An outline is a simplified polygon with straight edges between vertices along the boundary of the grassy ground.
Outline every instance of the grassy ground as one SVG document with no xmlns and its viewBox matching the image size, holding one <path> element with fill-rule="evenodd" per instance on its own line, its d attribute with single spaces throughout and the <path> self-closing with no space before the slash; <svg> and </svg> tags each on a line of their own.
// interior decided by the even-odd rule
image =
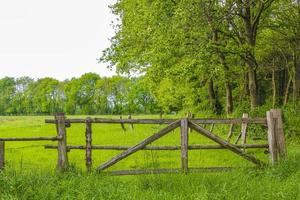
<svg viewBox="0 0 300 200">
<path fill-rule="evenodd" d="M 69 154 L 69 160 L 71 164 L 71 170 L 65 174 L 57 174 L 55 170 L 57 154 L 56 150 L 43 149 L 44 144 L 57 144 L 54 142 L 6 142 L 6 170 L 0 174 L 0 199 L 7 199 L 274 199 L 300 199 L 300 160 L 300 149 L 292 145 L 288 145 L 289 157 L 287 161 L 275 167 L 263 169 L 247 168 L 254 165 L 232 153 L 225 150 L 198 150 L 189 152 L 189 167 L 230 166 L 237 168 L 233 172 L 180 175 L 150 175 L 115 177 L 98 174 L 86 174 L 85 169 L 85 152 L 81 150 L 72 150 Z M 113 125 L 95 124 L 93 128 L 93 145 L 133 145 L 164 127 L 163 125 L 135 125 L 134 129 L 123 132 L 120 125 Z M 55 136 L 56 134 L 54 125 L 44 123 L 44 119 L 50 117 L 0 117 L 0 137 Z M 180 168 L 180 151 L 140 151 L 110 168 L 108 170 L 154 168 Z M 85 129 L 84 125 L 75 124 L 67 129 L 68 139 L 68 144 L 77 145 L 83 145 L 85 141 L 84 133 Z M 93 151 L 93 164 L 94 168 L 120 152 L 117 151 Z M 180 145 L 180 139 L 179 130 L 176 130 L 151 145 Z M 190 144 L 214 144 L 214 143 L 192 131 L 190 135 Z M 224 125 L 217 125 L 214 130 L 220 137 L 226 137 L 229 127 Z M 249 150 L 248 152 L 255 155 L 263 161 L 268 162 L 268 155 L 264 154 L 264 150 Z M 266 143 L 266 140 L 254 141 L 250 140 L 257 132 L 257 127 L 250 127 L 248 143 Z M 235 137 L 240 130 L 240 126 L 235 128 Z M 135 116 L 143 118 L 150 118 L 155 116 Z"/>
</svg>

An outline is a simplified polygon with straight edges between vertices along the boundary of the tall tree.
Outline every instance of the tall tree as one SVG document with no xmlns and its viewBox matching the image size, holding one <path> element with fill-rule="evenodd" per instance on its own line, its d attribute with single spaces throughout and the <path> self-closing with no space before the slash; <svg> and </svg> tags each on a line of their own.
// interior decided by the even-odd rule
<svg viewBox="0 0 300 200">
<path fill-rule="evenodd" d="M 226 7 L 226 12 L 224 13 L 226 17 L 232 39 L 234 40 L 239 48 L 241 58 L 244 60 L 247 65 L 248 69 L 248 76 L 251 107 L 252 109 L 260 105 L 259 89 L 259 85 L 257 75 L 257 71 L 259 66 L 257 61 L 256 54 L 255 50 L 256 50 L 257 37 L 261 22 L 264 18 L 268 17 L 267 11 L 270 7 L 274 0 L 230 0 L 220 4 Z"/>
<path fill-rule="evenodd" d="M 12 104 L 14 96 L 16 90 L 15 86 L 15 82 L 14 78 L 9 77 L 5 77 L 5 78 L 0 79 L 0 114 L 12 114 L 14 110 Z"/>
</svg>

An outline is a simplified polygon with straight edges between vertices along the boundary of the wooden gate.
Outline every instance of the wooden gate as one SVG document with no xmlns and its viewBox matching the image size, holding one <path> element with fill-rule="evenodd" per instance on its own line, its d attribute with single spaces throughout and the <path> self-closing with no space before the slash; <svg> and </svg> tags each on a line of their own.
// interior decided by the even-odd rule
<svg viewBox="0 0 300 200">
<path fill-rule="evenodd" d="M 206 171 L 229 170 L 229 168 L 220 167 L 206 168 L 189 168 L 188 163 L 188 151 L 198 149 L 226 149 L 243 158 L 259 166 L 267 165 L 254 156 L 246 153 L 245 149 L 250 148 L 265 148 L 269 150 L 271 165 L 277 162 L 286 155 L 282 122 L 281 111 L 275 109 L 267 112 L 266 118 L 248 118 L 248 114 L 244 114 L 242 118 L 228 119 L 194 119 L 190 118 L 178 119 L 104 119 L 97 118 L 75 119 L 66 119 L 64 115 L 56 116 L 56 120 L 46 120 L 46 123 L 55 123 L 57 126 L 58 135 L 63 139 L 59 141 L 58 146 L 48 145 L 44 148 L 58 149 L 58 161 L 59 169 L 66 169 L 68 164 L 67 152 L 73 149 L 77 149 L 86 150 L 86 168 L 91 171 L 92 163 L 92 150 L 122 150 L 124 151 L 96 168 L 97 171 L 101 172 L 138 151 L 143 150 L 181 150 L 181 168 L 177 169 L 157 169 L 135 170 L 129 170 L 113 171 L 108 173 L 116 175 L 136 174 L 157 173 L 174 173 L 181 172 L 186 173 L 191 172 Z M 106 123 L 121 124 L 122 129 L 125 129 L 124 124 L 129 124 L 133 126 L 133 124 L 167 124 L 167 126 L 156 133 L 145 139 L 135 145 L 130 147 L 126 146 L 102 146 L 92 145 L 92 129 L 91 127 L 93 123 Z M 66 127 L 68 127 L 73 123 L 86 123 L 86 146 L 68 146 L 66 140 Z M 268 144 L 246 144 L 248 124 L 259 124 L 268 127 Z M 147 146 L 150 144 L 168 134 L 176 128 L 180 128 L 181 138 L 181 146 Z M 216 145 L 189 145 L 189 129 L 193 130 L 197 133 L 204 136 L 218 144 Z M 213 133 L 213 128 L 215 124 L 226 124 L 230 125 L 228 136 L 226 140 Z M 241 131 L 234 143 L 230 143 L 233 133 L 233 126 L 241 124 Z M 210 131 L 203 126 L 211 124 Z M 242 144 L 237 144 L 240 139 L 242 139 Z"/>
<path fill-rule="evenodd" d="M 206 137 L 219 144 L 221 148 L 227 149 L 240 156 L 250 161 L 259 166 L 265 165 L 259 160 L 253 156 L 240 149 L 239 146 L 234 145 L 223 139 L 219 137 L 210 131 L 202 127 L 196 123 L 191 119 L 185 119 L 177 120 L 158 132 L 154 134 L 135 145 L 129 148 L 113 158 L 96 168 L 97 171 L 101 171 L 106 169 L 112 166 L 122 160 L 138 151 L 146 148 L 148 144 L 150 144 L 155 141 L 166 135 L 179 126 L 181 130 L 181 170 L 185 173 L 189 172 L 188 161 L 188 153 L 189 147 L 188 142 L 189 128 L 191 128 L 200 134 Z M 126 174 L 126 172 L 132 174 L 141 173 L 144 171 L 138 170 L 133 170 L 129 171 L 122 171 L 114 172 L 114 174 Z M 163 170 L 156 169 L 148 172 L 171 172 L 175 169 L 161 169 Z M 205 170 L 200 168 L 196 169 L 194 167 L 193 171 L 198 170 Z M 248 146 L 244 144 L 243 148 L 247 148 Z M 254 147 L 261 148 L 259 144 L 258 146 L 251 146 Z M 266 145 L 262 145 L 262 147 L 266 147 Z M 179 171 L 178 169 L 174 171 L 176 172 Z M 218 169 L 224 169 L 223 167 Z"/>
</svg>

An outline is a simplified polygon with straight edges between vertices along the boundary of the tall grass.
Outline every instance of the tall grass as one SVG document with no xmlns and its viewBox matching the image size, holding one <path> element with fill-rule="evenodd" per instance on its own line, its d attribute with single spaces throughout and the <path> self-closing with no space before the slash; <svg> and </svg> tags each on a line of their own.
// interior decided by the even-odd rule
<svg viewBox="0 0 300 200">
<path fill-rule="evenodd" d="M 0 174 L 0 198 L 3 199 L 173 199 L 199 199 L 203 200 L 236 199 L 266 199 L 279 200 L 284 199 L 289 200 L 296 199 L 300 199 L 300 174 L 299 165 L 300 156 L 298 152 L 292 156 L 286 161 L 272 168 L 258 169 L 238 169 L 231 172 L 223 173 L 209 173 L 181 175 L 145 175 L 121 177 L 104 176 L 100 174 L 93 173 L 89 174 L 78 169 L 73 168 L 68 172 L 64 174 L 58 174 L 53 171 L 42 171 L 38 169 L 21 173 L 13 169 L 6 169 L 6 171 Z"/>
</svg>

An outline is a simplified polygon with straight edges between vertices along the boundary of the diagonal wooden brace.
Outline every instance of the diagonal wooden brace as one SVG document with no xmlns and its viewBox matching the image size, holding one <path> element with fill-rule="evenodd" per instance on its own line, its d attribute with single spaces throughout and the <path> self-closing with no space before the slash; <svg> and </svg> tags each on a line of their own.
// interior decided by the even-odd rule
<svg viewBox="0 0 300 200">
<path fill-rule="evenodd" d="M 219 144 L 225 148 L 254 163 L 259 166 L 263 166 L 264 164 L 264 163 L 253 156 L 249 154 L 246 153 L 234 145 L 219 137 L 211 132 L 196 124 L 189 120 L 189 127 L 193 129 L 202 135 L 207 137 L 215 142 Z"/>
<path fill-rule="evenodd" d="M 175 129 L 181 125 L 181 121 L 179 120 L 177 120 L 169 125 L 158 132 L 145 139 L 139 143 L 132 147 L 124 151 L 120 154 L 114 157 L 110 160 L 97 167 L 96 170 L 99 171 L 103 170 L 111 166 L 127 157 L 132 154 L 142 149 L 147 145 L 151 143 L 165 135 L 171 131 Z"/>
</svg>

